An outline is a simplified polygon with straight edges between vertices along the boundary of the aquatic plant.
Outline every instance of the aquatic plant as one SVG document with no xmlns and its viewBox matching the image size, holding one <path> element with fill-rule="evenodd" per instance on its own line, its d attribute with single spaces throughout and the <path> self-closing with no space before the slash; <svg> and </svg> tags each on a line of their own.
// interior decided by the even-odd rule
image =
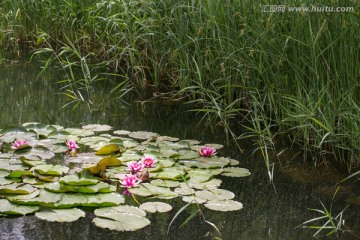
<svg viewBox="0 0 360 240">
<path fill-rule="evenodd" d="M 121 180 L 118 181 L 122 184 L 123 188 L 124 187 L 128 188 L 137 187 L 141 181 L 141 180 L 136 177 L 136 175 L 132 175 L 132 174 L 130 175 L 125 175 L 125 177 Z"/>
<path fill-rule="evenodd" d="M 217 211 L 234 211 L 242 209 L 242 204 L 234 199 L 235 195 L 227 190 L 219 188 L 222 181 L 215 176 L 234 177 L 243 177 L 251 175 L 247 169 L 234 166 L 239 163 L 227 157 L 214 156 L 204 157 L 199 156 L 200 142 L 193 140 L 182 140 L 149 132 L 112 131 L 112 127 L 105 125 L 86 125 L 81 128 L 66 128 L 56 125 L 47 125 L 39 123 L 26 123 L 19 127 L 4 128 L 0 132 L 0 141 L 4 143 L 4 152 L 0 154 L 0 197 L 0 215 L 23 215 L 35 213 L 35 217 L 48 221 L 74 221 L 86 215 L 82 207 L 95 207 L 93 223 L 99 227 L 119 231 L 134 231 L 145 227 L 151 223 L 146 217 L 146 212 L 169 212 L 173 207 L 160 201 L 179 197 L 188 205 L 196 203 L 200 212 L 202 207 Z M 25 148 L 21 151 L 11 151 L 10 144 L 20 137 L 32 142 L 33 148 Z M 64 158 L 64 152 L 81 148 L 89 151 L 79 153 L 75 156 Z M 217 144 L 205 144 L 217 150 L 223 146 Z M 133 199 L 140 207 L 131 206 Z M 156 202 L 149 200 L 154 198 L 160 199 Z M 210 222 L 203 217 L 203 221 Z"/>
<path fill-rule="evenodd" d="M 328 231 L 327 235 L 325 236 L 329 236 L 335 233 L 343 228 L 345 220 L 344 221 L 343 214 L 345 210 L 346 210 L 348 206 L 343 209 L 340 213 L 335 216 L 333 215 L 332 211 L 332 207 L 334 199 L 336 195 L 340 188 L 340 185 L 335 192 L 332 199 L 331 205 L 329 209 L 324 205 L 322 201 L 320 201 L 322 208 L 323 209 L 308 209 L 310 210 L 321 214 L 321 216 L 306 221 L 296 227 L 300 227 L 307 228 L 318 230 L 313 234 L 313 236 L 317 236 L 320 232 L 324 231 Z M 321 221 L 322 220 L 327 220 L 321 225 L 314 225 L 316 221 L 317 222 Z M 311 224 L 313 225 L 308 225 Z"/>
<path fill-rule="evenodd" d="M 142 165 L 146 168 L 153 168 L 155 165 L 155 160 L 154 156 L 150 155 L 145 155 L 141 160 Z"/>
<path fill-rule="evenodd" d="M 269 151 L 283 152 L 273 139 L 278 135 L 288 136 L 291 141 L 290 147 L 301 148 L 304 159 L 316 163 L 333 158 L 348 165 L 350 169 L 359 164 L 360 146 L 359 133 L 360 115 L 359 82 L 359 34 L 358 1 L 331 1 L 331 7 L 349 7 L 354 10 L 342 13 L 284 12 L 272 12 L 262 11 L 266 1 L 261 2 L 229 0 L 224 5 L 219 1 L 127 1 L 92 0 L 85 3 L 71 0 L 64 2 L 43 0 L 26 2 L 18 0 L 3 0 L 0 4 L 0 17 L 1 21 L 0 44 L 4 58 L 19 59 L 24 51 L 34 50 L 33 58 L 44 62 L 44 69 L 54 64 L 64 69 L 65 81 L 59 81 L 62 91 L 74 108 L 83 103 L 92 108 L 92 93 L 106 80 L 114 85 L 113 92 L 120 98 L 133 89 L 140 94 L 144 89 L 167 92 L 153 95 L 166 96 L 169 100 L 187 102 L 192 109 L 202 115 L 210 128 L 222 127 L 228 136 L 237 141 L 244 133 L 233 126 L 242 125 L 249 127 L 247 136 L 252 136 L 264 158 L 269 174 L 272 164 L 267 156 Z M 288 1 L 286 6 L 313 6 L 313 0 Z M 41 19 L 63 19 L 52 24 Z M 316 4 L 328 6 L 329 1 L 321 0 Z M 108 81 L 114 75 L 121 76 Z"/>
<path fill-rule="evenodd" d="M 18 141 L 14 141 L 11 145 L 11 148 L 15 150 L 16 150 L 30 146 L 29 145 L 29 144 L 27 140 L 16 140 Z"/>
<path fill-rule="evenodd" d="M 137 172 L 141 172 L 143 170 L 144 166 L 142 163 L 143 162 L 139 162 L 133 161 L 129 163 L 127 163 L 128 169 L 129 170 L 130 170 L 132 174 L 136 173 Z"/>
<path fill-rule="evenodd" d="M 215 149 L 211 147 L 210 147 L 205 146 L 201 147 L 200 151 L 199 149 L 200 156 L 205 157 L 210 157 L 215 155 L 216 154 L 216 150 Z"/>
<path fill-rule="evenodd" d="M 79 147 L 76 143 L 76 141 L 72 140 L 68 140 L 67 139 L 66 144 L 70 150 L 79 149 Z"/>
</svg>

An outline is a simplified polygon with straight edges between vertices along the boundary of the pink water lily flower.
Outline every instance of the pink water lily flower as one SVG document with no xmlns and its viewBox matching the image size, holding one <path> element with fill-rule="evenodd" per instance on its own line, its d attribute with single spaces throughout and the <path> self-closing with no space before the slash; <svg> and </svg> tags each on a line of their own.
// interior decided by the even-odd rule
<svg viewBox="0 0 360 240">
<path fill-rule="evenodd" d="M 29 144 L 27 140 L 18 140 L 14 142 L 13 141 L 11 148 L 15 150 L 19 149 L 21 147 L 25 147 L 25 145 L 28 146 Z"/>
<path fill-rule="evenodd" d="M 80 148 L 79 147 L 74 140 L 68 140 L 66 143 L 66 144 L 70 150 L 76 149 Z"/>
<path fill-rule="evenodd" d="M 141 181 L 141 180 L 136 177 L 136 175 L 125 175 L 125 177 L 121 180 L 119 180 L 120 184 L 124 187 L 128 188 L 137 187 Z"/>
<path fill-rule="evenodd" d="M 142 163 L 144 167 L 149 168 L 153 168 L 155 165 L 155 160 L 154 156 L 150 155 L 146 155 L 141 159 L 141 163 Z"/>
<path fill-rule="evenodd" d="M 203 157 L 207 157 L 214 156 L 216 154 L 216 150 L 215 149 L 211 147 L 204 146 L 200 149 L 199 154 Z"/>
<path fill-rule="evenodd" d="M 131 161 L 133 162 L 127 163 L 128 169 L 129 170 L 130 170 L 132 174 L 136 173 L 137 172 L 141 172 L 143 169 L 144 168 L 143 164 L 139 161 L 140 162 Z"/>
</svg>

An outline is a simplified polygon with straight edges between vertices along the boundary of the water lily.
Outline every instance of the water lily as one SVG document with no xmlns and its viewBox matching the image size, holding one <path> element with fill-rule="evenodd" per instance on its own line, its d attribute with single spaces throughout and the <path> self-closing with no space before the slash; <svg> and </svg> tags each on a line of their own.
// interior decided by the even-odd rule
<svg viewBox="0 0 360 240">
<path fill-rule="evenodd" d="M 76 141 L 72 140 L 67 140 L 66 144 L 70 150 L 77 149 L 80 147 L 76 144 Z"/>
<path fill-rule="evenodd" d="M 146 155 L 141 159 L 141 163 L 142 163 L 144 167 L 150 168 L 154 167 L 155 163 L 155 159 L 154 156 L 150 155 Z"/>
<path fill-rule="evenodd" d="M 125 175 L 125 177 L 121 180 L 119 180 L 120 184 L 124 187 L 128 188 L 137 187 L 141 181 L 141 180 L 136 177 L 136 175 Z"/>
<path fill-rule="evenodd" d="M 207 157 L 214 156 L 216 154 L 216 150 L 215 149 L 211 147 L 203 146 L 200 150 L 199 152 L 202 157 Z"/>
<path fill-rule="evenodd" d="M 15 150 L 20 149 L 18 148 L 23 148 L 29 146 L 29 144 L 27 140 L 18 140 L 14 142 L 13 141 L 11 148 Z"/>
<path fill-rule="evenodd" d="M 137 173 L 135 172 L 140 172 L 142 171 L 144 167 L 142 163 L 141 162 L 137 162 L 133 161 L 129 163 L 127 163 L 128 169 L 129 170 L 130 170 L 132 174 Z"/>
</svg>

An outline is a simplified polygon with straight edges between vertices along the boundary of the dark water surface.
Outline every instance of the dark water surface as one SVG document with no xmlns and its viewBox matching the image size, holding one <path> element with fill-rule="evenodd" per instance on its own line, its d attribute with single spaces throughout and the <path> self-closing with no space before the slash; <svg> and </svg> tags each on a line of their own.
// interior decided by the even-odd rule
<svg viewBox="0 0 360 240">
<path fill-rule="evenodd" d="M 221 188 L 235 192 L 235 200 L 242 202 L 244 206 L 243 210 L 232 212 L 215 212 L 203 208 L 206 219 L 217 226 L 223 236 L 218 235 L 212 227 L 199 218 L 195 218 L 179 229 L 180 224 L 197 208 L 187 208 L 173 224 L 168 235 L 166 231 L 175 213 L 186 204 L 179 199 L 171 200 L 171 205 L 176 207 L 169 213 L 147 214 L 152 224 L 137 232 L 117 232 L 98 228 L 92 222 L 94 209 L 87 209 L 87 217 L 72 223 L 52 223 L 37 219 L 32 215 L 21 217 L 0 217 L 0 240 L 18 240 L 27 239 L 35 240 L 50 239 L 54 240 L 73 239 L 96 239 L 100 240 L 137 239 L 217 239 L 216 237 L 227 239 L 310 239 L 316 231 L 295 227 L 305 221 L 322 215 L 309 211 L 308 208 L 322 209 L 320 200 L 330 209 L 332 197 L 336 189 L 335 183 L 341 180 L 344 175 L 334 167 L 321 166 L 316 169 L 312 166 L 296 163 L 296 159 L 287 164 L 275 161 L 274 186 L 270 184 L 261 156 L 253 152 L 254 148 L 246 141 L 240 143 L 245 152 L 241 154 L 233 144 L 227 146 L 224 134 L 220 131 L 213 131 L 198 124 L 199 116 L 186 112 L 179 106 L 168 102 L 143 104 L 133 101 L 129 106 L 117 100 L 108 101 L 112 97 L 106 90 L 98 91 L 93 100 L 95 110 L 90 113 L 85 104 L 73 111 L 69 108 L 60 109 L 66 102 L 63 96 L 57 94 L 59 86 L 51 78 L 59 78 L 53 73 L 37 79 L 39 68 L 32 65 L 19 65 L 10 67 L 0 66 L 0 103 L 1 109 L 0 128 L 12 125 L 19 125 L 26 122 L 41 122 L 47 124 L 57 124 L 67 127 L 79 127 L 89 123 L 107 124 L 113 126 L 114 130 L 149 131 L 182 139 L 195 139 L 207 143 L 217 143 L 224 144 L 224 149 L 219 150 L 219 155 L 231 157 L 240 161 L 240 167 L 248 168 L 253 175 L 246 178 L 223 178 Z M 360 195 L 359 181 L 355 184 L 342 186 L 334 200 L 332 211 L 334 216 L 349 205 L 343 215 L 346 231 L 332 235 L 329 239 L 360 239 L 360 205 L 350 203 L 349 199 Z M 285 156 L 292 159 L 296 152 L 287 151 Z M 323 231 L 319 235 L 323 236 L 327 232 Z M 326 221 L 319 221 L 318 225 Z"/>
</svg>

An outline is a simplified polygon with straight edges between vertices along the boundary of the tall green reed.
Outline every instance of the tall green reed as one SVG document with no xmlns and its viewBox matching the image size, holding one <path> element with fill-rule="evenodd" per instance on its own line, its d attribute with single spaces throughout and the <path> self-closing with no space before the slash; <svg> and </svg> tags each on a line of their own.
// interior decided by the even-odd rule
<svg viewBox="0 0 360 240">
<path fill-rule="evenodd" d="M 221 125 L 233 139 L 251 135 L 263 154 L 269 173 L 272 165 L 268 152 L 280 148 L 273 139 L 279 135 L 289 136 L 293 145 L 304 149 L 304 160 L 317 163 L 331 157 L 348 164 L 349 169 L 359 164 L 360 150 L 359 124 L 360 109 L 359 84 L 360 36 L 359 3 L 355 1 L 330 1 L 321 0 L 314 3 L 310 0 L 277 2 L 263 0 L 258 2 L 229 0 L 189 0 L 180 2 L 174 0 L 152 1 L 128 1 L 92 0 L 84 2 L 79 0 L 53 1 L 46 0 L 16 1 L 4 0 L 0 6 L 6 12 L 21 12 L 21 18 L 14 18 L 14 14 L 7 18 L 2 13 L 0 24 L 10 26 L 22 26 L 12 33 L 19 39 L 36 42 L 41 32 L 45 32 L 53 39 L 48 42 L 57 55 L 70 46 L 75 62 L 81 63 L 81 57 L 86 56 L 87 67 L 101 62 L 114 72 L 128 77 L 132 85 L 140 91 L 149 88 L 154 91 L 175 91 L 187 100 L 194 110 L 202 114 L 210 126 Z M 276 4 L 290 6 L 309 6 L 354 7 L 354 11 L 345 13 L 327 12 L 264 12 L 261 7 Z M 129 89 L 122 80 L 115 85 L 115 89 Z M 18 45 L 2 40 L 1 45 L 7 44 L 14 49 L 20 49 Z M 246 125 L 247 133 L 241 132 L 237 126 Z M 29 44 L 34 48 L 45 48 L 46 45 Z M 85 79 L 80 86 L 86 89 Z M 42 21 L 49 18 L 55 21 Z"/>
</svg>

